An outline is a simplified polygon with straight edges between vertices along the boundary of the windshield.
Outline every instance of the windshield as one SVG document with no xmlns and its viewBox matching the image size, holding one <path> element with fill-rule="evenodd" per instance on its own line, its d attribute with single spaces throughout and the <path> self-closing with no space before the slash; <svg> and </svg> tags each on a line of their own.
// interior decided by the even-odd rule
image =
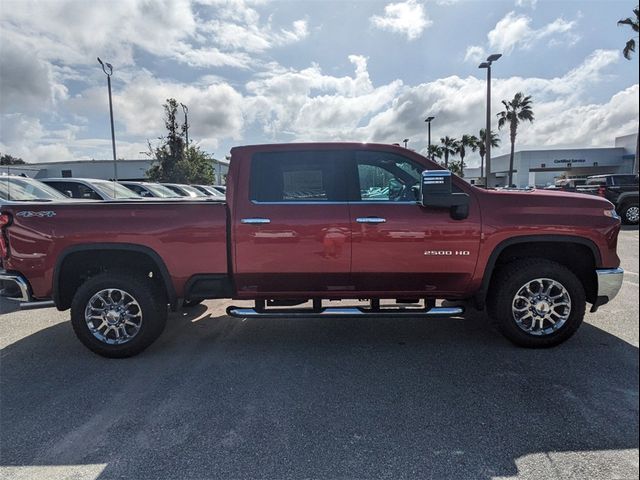
<svg viewBox="0 0 640 480">
<path fill-rule="evenodd" d="M 187 185 L 180 185 L 179 187 L 189 194 L 191 196 L 201 197 L 205 197 L 206 195 L 197 189 L 191 186 Z"/>
<path fill-rule="evenodd" d="M 158 184 L 144 184 L 145 187 L 155 195 L 159 197 L 166 198 L 181 198 L 181 196 L 175 192 L 168 188 L 162 185 Z"/>
<path fill-rule="evenodd" d="M 111 198 L 116 199 L 128 199 L 141 198 L 141 196 L 135 193 L 129 189 L 120 184 L 116 182 L 110 181 L 93 180 L 88 183 L 100 190 L 103 194 Z"/>
<path fill-rule="evenodd" d="M 211 196 L 219 198 L 224 198 L 224 195 L 214 188 L 214 187 L 203 185 L 204 186 L 199 186 L 203 189 L 211 195 Z"/>
<path fill-rule="evenodd" d="M 8 177 L 0 178 L 0 196 L 3 200 L 24 201 L 47 200 L 56 200 L 69 198 L 56 190 L 36 180 L 28 178 L 14 178 Z"/>
</svg>

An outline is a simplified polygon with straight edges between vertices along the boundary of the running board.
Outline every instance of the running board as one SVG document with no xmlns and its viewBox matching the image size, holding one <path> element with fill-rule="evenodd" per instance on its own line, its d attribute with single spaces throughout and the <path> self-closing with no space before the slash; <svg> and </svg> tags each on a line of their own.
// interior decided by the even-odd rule
<svg viewBox="0 0 640 480">
<path fill-rule="evenodd" d="M 464 313 L 464 308 L 458 307 L 435 307 L 428 310 L 422 309 L 387 309 L 373 310 L 365 308 L 355 307 L 328 307 L 317 310 L 287 309 L 267 309 L 259 311 L 254 308 L 247 308 L 231 306 L 227 308 L 227 314 L 232 317 L 251 318 L 269 318 L 316 317 L 331 318 L 354 317 L 389 317 L 393 318 L 402 317 L 427 317 L 431 318 L 459 316 Z"/>
</svg>

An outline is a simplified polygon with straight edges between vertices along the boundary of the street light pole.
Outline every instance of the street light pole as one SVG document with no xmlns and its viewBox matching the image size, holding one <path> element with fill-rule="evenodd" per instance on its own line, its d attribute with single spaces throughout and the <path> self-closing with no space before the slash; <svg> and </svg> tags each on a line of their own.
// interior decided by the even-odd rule
<svg viewBox="0 0 640 480">
<path fill-rule="evenodd" d="M 431 160 L 433 161 L 433 158 L 431 150 L 431 121 L 436 117 L 432 116 L 430 116 L 425 119 L 425 121 L 428 125 L 428 144 L 427 157 Z"/>
<path fill-rule="evenodd" d="M 103 71 L 107 77 L 108 93 L 109 103 L 110 119 L 111 131 L 112 147 L 114 167 L 114 181 L 118 181 L 117 162 L 116 149 L 114 127 L 114 123 L 112 103 L 111 76 L 113 72 L 113 68 L 111 64 L 103 62 L 99 57 L 97 59 L 102 67 Z"/>
<path fill-rule="evenodd" d="M 487 95 L 486 116 L 485 139 L 485 167 L 484 178 L 485 188 L 489 188 L 489 181 L 491 162 L 491 82 L 491 67 L 492 63 L 498 60 L 503 54 L 492 54 L 487 59 L 487 61 L 480 64 L 479 68 L 487 68 Z"/>
<path fill-rule="evenodd" d="M 403 140 L 404 146 L 404 148 L 407 148 L 407 145 L 409 141 L 409 139 L 405 139 Z"/>
<path fill-rule="evenodd" d="M 188 151 L 189 144 L 188 129 L 189 128 L 188 123 L 188 107 L 185 105 L 181 103 L 182 108 L 184 113 L 185 123 L 185 140 L 186 150 Z"/>
</svg>

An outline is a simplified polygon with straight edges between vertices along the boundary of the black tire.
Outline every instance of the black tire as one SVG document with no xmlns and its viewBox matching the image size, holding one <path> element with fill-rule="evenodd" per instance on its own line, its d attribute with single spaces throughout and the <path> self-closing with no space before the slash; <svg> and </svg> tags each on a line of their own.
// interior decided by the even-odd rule
<svg viewBox="0 0 640 480">
<path fill-rule="evenodd" d="M 582 324 L 586 308 L 586 297 L 583 284 L 575 274 L 563 265 L 549 260 L 532 258 L 517 260 L 501 267 L 496 273 L 491 283 L 489 297 L 487 303 L 488 312 L 495 325 L 504 336 L 516 345 L 528 348 L 546 348 L 556 346 L 570 338 Z M 516 296 L 527 283 L 540 278 L 554 280 L 563 286 L 570 298 L 571 304 L 571 310 L 564 324 L 555 331 L 547 334 L 538 336 L 527 332 L 517 324 L 512 308 Z"/>
<path fill-rule="evenodd" d="M 105 272 L 89 279 L 75 292 L 71 308 L 71 320 L 74 331 L 81 342 L 92 351 L 102 356 L 112 358 L 123 358 L 136 355 L 153 343 L 160 335 L 164 329 L 168 313 L 166 296 L 145 278 L 132 275 L 126 272 Z M 126 292 L 137 302 L 141 315 L 141 319 L 138 331 L 130 340 L 120 344 L 110 344 L 97 338 L 91 331 L 85 319 L 85 310 L 89 302 L 96 293 L 107 289 L 117 289 Z"/>
<path fill-rule="evenodd" d="M 184 308 L 191 308 L 201 304 L 204 300 L 205 299 L 193 299 L 189 300 L 184 300 L 182 304 L 183 309 Z"/>
<path fill-rule="evenodd" d="M 622 206 L 620 213 L 621 218 L 623 223 L 627 225 L 638 225 L 638 211 L 639 205 L 636 201 L 631 203 L 628 203 Z"/>
</svg>

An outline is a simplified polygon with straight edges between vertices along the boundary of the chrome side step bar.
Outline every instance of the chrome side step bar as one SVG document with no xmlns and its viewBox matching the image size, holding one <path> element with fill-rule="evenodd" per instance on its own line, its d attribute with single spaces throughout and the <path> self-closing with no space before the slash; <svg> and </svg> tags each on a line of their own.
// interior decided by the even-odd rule
<svg viewBox="0 0 640 480">
<path fill-rule="evenodd" d="M 366 308 L 354 307 L 327 307 L 316 310 L 309 309 L 305 310 L 301 309 L 267 309 L 260 311 L 253 308 L 248 308 L 231 306 L 227 308 L 227 315 L 242 318 L 291 318 L 314 317 L 333 318 L 356 317 L 388 317 L 395 318 L 402 317 L 406 318 L 417 317 L 424 317 L 433 318 L 459 316 L 464 313 L 464 308 L 458 307 L 435 307 L 428 309 L 379 309 L 374 310 Z"/>
</svg>

